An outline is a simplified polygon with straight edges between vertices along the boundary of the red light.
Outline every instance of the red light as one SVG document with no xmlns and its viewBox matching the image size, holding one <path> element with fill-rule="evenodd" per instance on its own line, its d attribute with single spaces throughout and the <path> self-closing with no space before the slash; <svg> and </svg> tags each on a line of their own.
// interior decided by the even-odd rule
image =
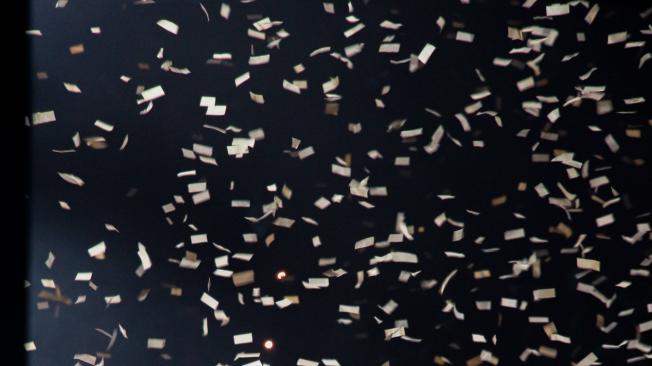
<svg viewBox="0 0 652 366">
<path fill-rule="evenodd" d="M 274 348 L 274 344 L 273 340 L 269 339 L 268 339 L 266 340 L 265 340 L 263 345 L 266 350 L 270 351 Z"/>
<path fill-rule="evenodd" d="M 276 279 L 280 281 L 282 281 L 287 277 L 287 273 L 283 270 L 276 272 Z"/>
</svg>

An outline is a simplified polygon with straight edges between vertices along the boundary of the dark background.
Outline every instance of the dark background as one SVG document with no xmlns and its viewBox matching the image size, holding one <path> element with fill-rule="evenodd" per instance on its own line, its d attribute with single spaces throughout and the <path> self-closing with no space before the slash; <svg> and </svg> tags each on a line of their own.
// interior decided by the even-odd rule
<svg viewBox="0 0 652 366">
<path fill-rule="evenodd" d="M 297 359 L 337 358 L 342 365 L 428 365 L 439 354 L 460 365 L 487 349 L 500 358 L 500 364 L 518 364 L 522 350 L 546 345 L 559 351 L 556 361 L 531 356 L 527 364 L 569 364 L 594 351 L 605 365 L 621 365 L 641 352 L 633 350 L 600 350 L 600 345 L 635 338 L 635 325 L 649 319 L 650 279 L 628 276 L 650 252 L 649 237 L 632 246 L 619 237 L 633 234 L 651 205 L 649 165 L 634 166 L 631 159 L 650 159 L 650 102 L 626 107 L 621 99 L 644 96 L 649 100 L 650 63 L 639 70 L 637 60 L 650 49 L 606 45 L 607 34 L 627 30 L 635 41 L 650 38 L 639 33 L 651 21 L 638 15 L 650 6 L 644 2 L 603 2 L 593 26 L 582 21 L 588 10 L 578 4 L 569 15 L 549 20 L 532 19 L 545 13 L 545 1 L 525 10 L 516 2 L 356 1 L 354 13 L 367 27 L 348 40 L 341 33 L 348 28 L 346 3 L 336 3 L 336 15 L 325 14 L 320 1 L 257 1 L 247 5 L 232 1 L 229 21 L 219 17 L 219 1 L 203 0 L 211 19 L 208 23 L 197 1 L 160 1 L 150 6 L 126 1 L 70 1 L 64 9 L 55 9 L 53 1 L 34 0 L 27 9 L 29 22 L 18 31 L 22 47 L 14 55 L 25 55 L 27 84 L 25 108 L 7 124 L 19 127 L 32 112 L 55 109 L 57 122 L 27 128 L 22 126 L 6 137 L 26 136 L 28 149 L 9 151 L 10 157 L 28 156 L 26 166 L 7 174 L 27 213 L 27 272 L 11 271 L 20 282 L 12 293 L 25 293 L 27 318 L 26 334 L 18 344 L 34 339 L 38 350 L 28 354 L 28 365 L 73 364 L 73 354 L 103 352 L 109 340 L 94 329 L 112 330 L 122 323 L 130 339 L 118 338 L 105 365 L 246 363 L 232 360 L 237 352 L 263 352 L 261 361 L 275 365 L 295 365 Z M 493 67 L 493 57 L 510 57 L 509 50 L 524 44 L 507 39 L 507 25 L 521 28 L 535 24 L 561 31 L 554 48 L 546 47 L 539 87 L 519 94 L 514 84 L 533 73 L 528 67 Z M 236 289 L 230 280 L 213 276 L 213 257 L 223 254 L 210 245 L 187 246 L 203 260 L 197 271 L 181 269 L 167 258 L 182 259 L 185 250 L 174 247 L 195 232 L 181 222 L 185 214 L 211 240 L 235 251 L 255 253 L 250 263 L 231 260 L 230 270 L 256 270 L 256 284 Z M 592 201 L 587 179 L 567 180 L 563 165 L 531 163 L 531 148 L 548 129 L 561 135 L 559 142 L 541 141 L 537 152 L 575 151 L 577 161 L 591 161 L 591 177 L 606 174 L 623 201 L 605 210 Z M 423 226 L 425 231 L 395 248 L 419 254 L 420 264 L 380 264 L 381 276 L 366 279 L 361 290 L 354 290 L 356 270 L 369 270 L 368 260 L 389 250 L 372 248 L 354 253 L 353 243 L 373 234 L 378 242 L 393 232 L 397 212 L 405 212 L 407 225 Z M 563 102 L 577 85 L 607 85 L 607 99 L 614 100 L 614 110 L 638 110 L 637 114 L 596 115 L 594 102 L 585 101 L 580 108 L 563 107 L 561 119 L 551 126 L 545 118 L 549 105 L 538 119 L 522 112 L 521 103 L 538 95 L 556 95 Z M 603 269 L 584 278 L 584 283 L 607 277 L 598 287 L 606 296 L 619 295 L 609 310 L 594 298 L 576 291 L 575 255 L 560 255 L 560 249 L 572 247 L 580 233 L 588 234 L 585 244 L 594 248 L 588 257 L 601 260 Z M 369 186 L 388 186 L 389 197 L 370 197 L 376 209 L 365 209 L 348 192 L 349 179 L 331 174 L 329 165 L 346 154 L 352 155 L 352 179 L 370 177 Z M 261 215 L 261 205 L 272 201 L 273 195 L 264 188 L 271 183 L 287 184 L 294 193 L 277 215 L 298 220 L 290 230 L 273 226 L 270 219 L 254 225 L 242 217 Z M 237 125 L 245 132 L 262 126 L 266 136 L 242 160 L 227 156 L 226 149 L 234 136 L 202 128 L 203 123 L 219 126 Z M 266 50 L 265 43 L 246 36 L 256 13 L 280 21 L 291 35 L 276 49 Z M 469 116 L 472 132 L 465 134 L 453 116 L 473 101 L 468 96 L 485 85 L 493 91 L 482 109 L 498 111 L 504 123 L 500 129 L 489 116 Z M 562 197 L 555 185 L 558 181 L 581 199 L 583 210 L 568 221 L 564 212 L 539 198 L 532 187 L 542 181 L 555 197 Z M 85 304 L 66 306 L 51 302 L 49 311 L 36 310 L 41 278 L 53 278 L 65 296 L 88 295 Z M 305 290 L 300 281 L 322 276 L 318 258 L 337 256 L 337 267 L 349 271 L 324 290 Z M 509 261 L 528 258 L 535 250 L 542 261 L 542 277 L 534 280 L 529 272 L 516 279 L 498 280 L 498 276 L 512 272 Z M 250 290 L 255 286 L 268 296 L 300 295 L 301 304 L 282 310 L 253 303 Z M 352 58 L 353 70 L 326 54 L 308 58 L 310 52 L 325 45 L 343 54 L 343 47 L 364 41 L 364 52 Z M 325 115 L 321 83 L 339 74 L 340 111 L 337 117 Z M 415 73 L 388 61 L 418 53 L 427 41 L 437 46 L 427 65 Z M 166 94 L 147 115 L 140 116 L 135 86 L 163 86 Z M 199 299 L 211 278 L 211 292 L 232 320 L 222 329 Z M 213 146 L 218 168 L 182 158 L 181 148 L 191 149 L 194 142 Z M 105 136 L 109 148 L 97 151 L 84 145 L 72 154 L 57 154 L 50 150 L 73 148 L 71 137 L 79 130 L 82 137 Z M 549 341 L 539 324 L 529 324 L 527 316 L 548 316 L 573 343 L 569 345 Z M 422 149 L 440 124 L 464 146 L 459 148 L 446 136 L 438 153 L 427 155 Z M 451 243 L 453 226 L 435 227 L 433 218 L 442 212 L 466 224 L 463 241 Z M 407 335 L 423 339 L 421 343 L 382 339 L 396 319 L 408 319 Z M 208 183 L 212 200 L 194 207 L 185 185 L 202 180 Z M 404 129 L 424 128 L 416 142 L 402 142 L 397 131 L 387 133 L 389 122 L 407 117 Z M 348 326 L 337 325 L 339 303 L 361 305 L 361 319 Z M 503 242 L 503 231 L 524 226 L 528 236 L 547 237 L 548 243 Z M 207 117 L 198 102 L 205 94 L 228 106 L 226 117 Z M 440 283 L 454 268 L 459 270 L 444 294 L 419 288 L 419 279 L 435 278 Z M 316 154 L 302 161 L 286 155 L 292 136 L 302 139 L 301 147 L 314 146 Z M 136 276 L 138 241 L 146 245 L 154 266 L 140 279 Z M 377 54 L 380 41 L 392 32 L 401 46 L 400 54 Z M 299 96 L 281 89 L 282 80 L 307 79 L 310 88 Z M 160 206 L 173 201 L 172 195 L 183 195 L 186 202 L 169 216 L 176 224 L 169 227 Z M 345 199 L 323 211 L 312 206 L 317 197 L 344 193 Z M 556 287 L 557 299 L 533 303 L 532 289 Z M 146 346 L 146 338 L 166 338 L 167 361 Z M 501 296 L 530 302 L 526 312 L 499 307 Z M 89 259 L 86 249 L 101 241 L 107 242 L 107 260 Z M 270 65 L 247 66 L 251 43 L 256 54 L 271 53 Z M 595 327 L 596 313 L 620 325 L 608 335 Z M 164 72 L 158 66 L 164 59 L 193 72 L 187 76 Z M 92 271 L 97 292 L 73 280 L 77 272 Z M 234 61 L 223 66 L 205 64 L 217 52 L 231 52 Z M 56 172 L 74 173 L 86 181 L 82 188 L 66 184 Z M 254 344 L 234 347 L 232 334 L 254 332 Z M 467 316 L 463 322 L 441 311 L 449 299 Z M 176 37 L 155 25 L 163 17 L 181 26 Z M 575 230 L 570 239 L 548 232 L 562 221 Z M 476 34 L 473 44 L 454 41 L 455 27 Z M 597 230 L 594 219 L 612 211 L 617 223 Z M 497 345 L 471 343 L 471 333 L 497 336 Z M 406 285 L 396 281 L 401 270 L 423 271 Z M 383 110 L 374 107 L 383 85 L 392 85 Z M 622 148 L 614 155 L 603 141 L 607 133 L 612 133 Z M 393 298 L 400 306 L 390 317 L 377 308 Z M 384 18 L 404 24 L 395 32 L 377 27 Z M 230 209 L 231 199 L 250 199 L 252 209 Z M 474 301 L 493 300 L 493 311 L 477 312 Z M 249 70 L 252 79 L 235 89 L 232 79 Z M 92 125 L 97 118 L 116 126 L 109 134 Z M 411 167 L 394 167 L 395 156 L 411 156 Z M 473 270 L 491 269 L 491 279 L 473 280 Z M 259 244 L 244 244 L 241 234 L 258 232 Z M 642 139 L 626 138 L 624 129 L 638 125 Z M 103 297 L 120 294 L 123 303 L 106 307 Z M 281 268 L 295 279 L 278 283 L 273 276 Z M 251 103 L 249 90 L 265 95 L 265 105 Z M 83 94 L 68 94 L 62 82 L 78 84 Z M 362 122 L 362 132 L 354 136 L 346 128 L 350 122 Z M 197 169 L 198 177 L 177 179 L 178 171 Z M 507 204 L 492 208 L 491 198 L 507 194 Z M 273 353 L 261 350 L 266 337 L 276 341 Z M 85 53 L 72 56 L 67 48 L 82 42 Z M 594 66 L 599 68 L 585 83 L 576 78 Z M 385 158 L 371 161 L 365 153 L 377 148 Z M 49 250 L 57 257 L 52 270 L 44 266 Z M 201 337 L 202 318 L 209 317 L 209 336 Z M 446 258 L 444 251 L 465 252 L 465 259 Z M 184 289 L 181 297 L 169 296 L 170 284 Z M 41 29 L 43 37 L 24 36 L 24 29 Z M 441 34 L 434 21 L 441 15 L 448 21 Z M 268 249 L 263 238 L 274 231 L 277 240 Z M 318 234 L 325 245 L 313 249 L 310 238 Z M 301 215 L 317 219 L 318 228 L 300 221 Z M 291 67 L 302 62 L 307 71 L 297 76 Z M 139 291 L 152 289 L 146 301 L 137 302 Z M 636 308 L 633 316 L 618 318 L 618 311 Z M 634 283 L 625 290 L 613 286 L 624 279 Z M 510 56 L 525 63 L 539 54 Z M 580 52 L 574 60 L 560 64 L 563 55 Z M 483 150 L 470 146 L 473 139 L 486 141 Z M 575 32 L 586 32 L 587 42 L 577 43 Z M 522 128 L 532 129 L 526 139 L 515 136 Z M 107 232 L 104 223 L 114 224 L 121 233 Z M 125 151 L 118 150 L 126 133 L 130 139 Z M 438 194 L 455 194 L 455 200 L 441 201 Z M 515 189 L 522 180 L 529 184 L 526 193 Z M 237 303 L 237 292 L 245 294 L 246 307 Z M 69 202 L 72 211 L 61 210 L 58 200 Z M 443 117 L 430 116 L 423 108 L 436 109 Z M 37 80 L 35 72 L 48 72 L 47 80 Z M 92 26 L 101 26 L 101 36 L 89 33 Z M 599 125 L 604 132 L 591 132 L 586 125 Z M 481 251 L 490 246 L 502 249 L 495 254 Z M 473 244 L 478 235 L 486 237 L 484 245 Z M 160 47 L 166 49 L 163 60 L 155 58 Z M 474 69 L 479 69 L 488 81 L 480 82 Z M 7 244 L 19 250 L 25 240 Z M 121 74 L 133 78 L 128 84 L 119 80 Z M 610 171 L 594 172 L 597 167 L 611 166 Z M 611 197 L 604 186 L 597 195 Z M 514 211 L 528 217 L 516 220 Z M 23 290 L 24 278 L 32 285 Z"/>
</svg>

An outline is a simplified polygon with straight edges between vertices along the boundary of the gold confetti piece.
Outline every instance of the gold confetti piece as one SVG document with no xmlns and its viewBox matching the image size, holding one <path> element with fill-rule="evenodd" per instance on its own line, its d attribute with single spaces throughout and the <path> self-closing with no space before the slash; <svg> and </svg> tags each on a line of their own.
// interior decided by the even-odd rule
<svg viewBox="0 0 652 366">
<path fill-rule="evenodd" d="M 36 345 L 34 341 L 32 341 L 24 343 L 24 347 L 25 351 L 29 352 L 36 351 Z"/>
<path fill-rule="evenodd" d="M 147 348 L 150 349 L 162 349 L 164 348 L 166 343 L 166 339 L 158 338 L 148 338 L 147 341 Z"/>
<path fill-rule="evenodd" d="M 250 90 L 249 94 L 252 101 L 257 104 L 264 104 L 265 102 L 264 96 L 261 94 L 257 94 L 251 91 Z"/>
<path fill-rule="evenodd" d="M 200 300 L 209 307 L 214 310 L 216 310 L 219 304 L 219 302 L 210 295 L 206 293 L 203 293 Z"/>
<path fill-rule="evenodd" d="M 91 365 L 95 365 L 96 363 L 97 358 L 95 356 L 88 354 L 75 354 L 73 358 L 74 360 L 78 360 L 86 363 Z"/>
<path fill-rule="evenodd" d="M 165 95 L 163 88 L 159 85 L 143 91 L 140 94 L 143 99 L 138 101 L 139 104 L 152 101 L 157 99 Z"/>
<path fill-rule="evenodd" d="M 569 4 L 554 4 L 546 6 L 546 15 L 549 16 L 560 16 L 570 14 L 570 8 Z"/>
<path fill-rule="evenodd" d="M 344 32 L 344 36 L 347 38 L 349 38 L 351 37 L 366 27 L 365 26 L 363 23 L 359 23 L 354 26 L 348 29 Z"/>
<path fill-rule="evenodd" d="M 56 121 L 56 119 L 54 111 L 47 111 L 45 112 L 38 112 L 33 114 L 32 117 L 32 124 L 35 125 L 43 124 L 52 122 Z"/>
<path fill-rule="evenodd" d="M 70 54 L 75 55 L 81 54 L 84 53 L 85 49 L 83 44 L 77 44 L 69 47 Z"/>
<path fill-rule="evenodd" d="M 101 242 L 88 249 L 88 253 L 90 257 L 96 257 L 96 258 L 100 257 L 105 253 L 106 249 L 106 245 L 104 241 Z"/>
<path fill-rule="evenodd" d="M 591 259 L 581 258 L 577 258 L 577 268 L 582 269 L 591 270 L 599 272 L 600 270 L 601 265 L 600 261 L 595 260 Z"/>
<path fill-rule="evenodd" d="M 82 93 L 81 89 L 76 85 L 71 83 L 65 83 L 65 82 L 63 83 L 66 90 L 72 93 L 74 93 L 78 94 Z"/>
<path fill-rule="evenodd" d="M 157 22 L 157 25 L 169 32 L 175 35 L 177 35 L 180 27 L 171 21 L 164 19 L 162 19 Z"/>
<path fill-rule="evenodd" d="M 501 195 L 503 196 L 496 197 L 491 200 L 491 205 L 495 207 L 495 206 L 499 206 L 505 204 L 507 200 L 507 196 L 505 195 Z"/>
<path fill-rule="evenodd" d="M 263 65 L 269 63 L 270 59 L 270 55 L 268 54 L 264 54 L 262 55 L 255 56 L 251 56 L 250 55 L 248 64 L 254 66 Z"/>
<path fill-rule="evenodd" d="M 220 16 L 225 19 L 228 20 L 230 16 L 231 8 L 229 4 L 222 2 L 220 8 Z"/>
<path fill-rule="evenodd" d="M 546 299 L 552 299 L 556 297 L 556 292 L 554 288 L 551 288 L 547 289 L 541 289 L 535 290 L 533 291 L 533 295 L 534 301 L 538 301 Z"/>
<path fill-rule="evenodd" d="M 252 270 L 248 270 L 246 271 L 238 272 L 233 274 L 232 279 L 233 282 L 236 287 L 240 287 L 248 285 L 254 283 L 254 271 Z"/>
<path fill-rule="evenodd" d="M 98 120 L 97 119 L 94 125 L 99 128 L 105 131 L 109 132 L 113 131 L 114 128 L 115 127 L 105 122 Z"/>
<path fill-rule="evenodd" d="M 420 52 L 418 56 L 418 60 L 423 64 L 427 64 L 428 61 L 435 50 L 436 48 L 434 45 L 427 43 Z"/>
<path fill-rule="evenodd" d="M 242 334 L 238 334 L 233 336 L 234 345 L 248 344 L 253 343 L 253 334 L 251 333 L 246 333 Z"/>
</svg>

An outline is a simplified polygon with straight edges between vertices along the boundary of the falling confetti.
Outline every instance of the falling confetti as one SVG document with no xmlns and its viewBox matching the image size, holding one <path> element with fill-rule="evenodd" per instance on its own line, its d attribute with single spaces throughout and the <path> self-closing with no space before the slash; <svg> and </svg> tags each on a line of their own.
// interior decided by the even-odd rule
<svg viewBox="0 0 652 366">
<path fill-rule="evenodd" d="M 87 4 L 60 0 L 55 3 L 37 2 L 24 35 L 33 51 L 29 72 L 33 96 L 24 123 L 30 134 L 29 269 L 25 288 L 30 322 L 21 350 L 31 365 L 327 365 L 646 365 L 652 363 L 652 208 L 650 50 L 652 7 L 642 2 L 467 1 L 430 2 L 241 0 L 187 4 L 147 0 Z"/>
</svg>

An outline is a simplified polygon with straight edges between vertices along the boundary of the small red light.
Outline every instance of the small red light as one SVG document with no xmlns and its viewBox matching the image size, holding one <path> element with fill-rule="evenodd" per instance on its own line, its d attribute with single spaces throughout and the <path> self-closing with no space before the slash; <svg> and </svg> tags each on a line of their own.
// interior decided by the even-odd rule
<svg viewBox="0 0 652 366">
<path fill-rule="evenodd" d="M 266 340 L 265 340 L 263 345 L 266 350 L 270 351 L 274 348 L 274 344 L 273 340 L 269 339 L 268 339 Z"/>
<path fill-rule="evenodd" d="M 276 272 L 276 279 L 280 281 L 282 281 L 287 277 L 287 273 L 283 270 Z"/>
</svg>

